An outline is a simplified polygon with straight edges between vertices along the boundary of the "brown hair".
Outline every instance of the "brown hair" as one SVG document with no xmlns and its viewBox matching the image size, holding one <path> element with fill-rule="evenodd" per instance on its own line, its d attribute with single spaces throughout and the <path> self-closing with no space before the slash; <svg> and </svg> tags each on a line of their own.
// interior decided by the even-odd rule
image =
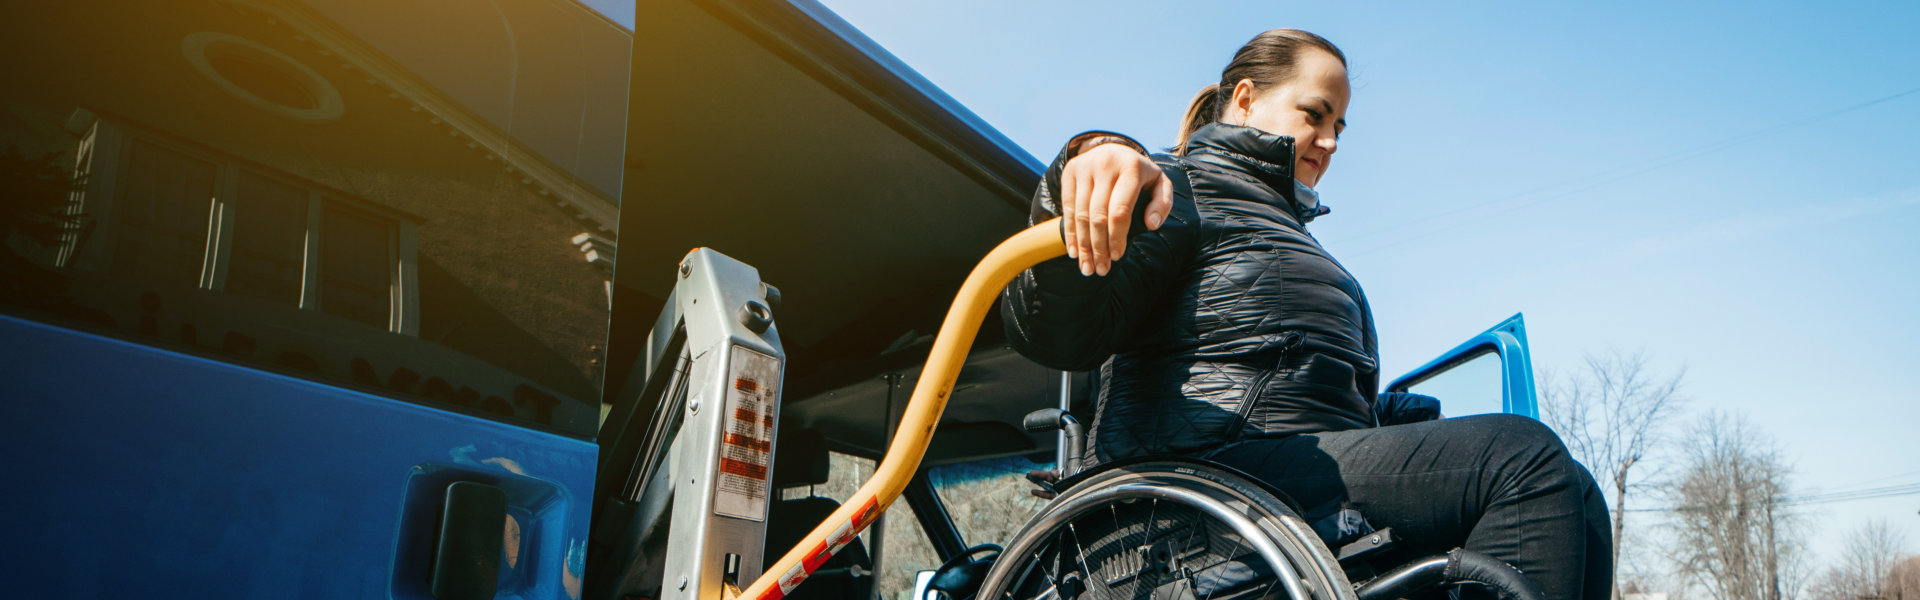
<svg viewBox="0 0 1920 600">
<path fill-rule="evenodd" d="M 1201 127 L 1219 120 L 1234 88 L 1242 80 L 1251 80 L 1256 92 L 1291 79 L 1297 72 L 1297 57 L 1304 48 L 1317 48 L 1328 52 L 1346 66 L 1346 57 L 1333 43 L 1318 35 L 1298 29 L 1272 29 L 1257 35 L 1238 50 L 1229 65 L 1223 70 L 1220 82 L 1203 88 L 1192 100 L 1182 123 L 1174 151 L 1183 155 L 1190 135 Z"/>
</svg>

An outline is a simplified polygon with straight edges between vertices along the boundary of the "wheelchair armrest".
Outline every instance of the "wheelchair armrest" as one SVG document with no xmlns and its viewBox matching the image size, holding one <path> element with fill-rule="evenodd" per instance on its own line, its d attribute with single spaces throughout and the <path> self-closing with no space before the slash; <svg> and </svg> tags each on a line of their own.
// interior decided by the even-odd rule
<svg viewBox="0 0 1920 600">
<path fill-rule="evenodd" d="M 1039 433 L 1051 431 L 1065 431 L 1067 455 L 1060 458 L 1059 478 L 1064 479 L 1078 472 L 1084 464 L 1084 429 L 1077 419 L 1068 412 L 1058 408 L 1050 408 L 1033 411 L 1027 414 L 1022 421 L 1023 428 L 1030 433 Z"/>
</svg>

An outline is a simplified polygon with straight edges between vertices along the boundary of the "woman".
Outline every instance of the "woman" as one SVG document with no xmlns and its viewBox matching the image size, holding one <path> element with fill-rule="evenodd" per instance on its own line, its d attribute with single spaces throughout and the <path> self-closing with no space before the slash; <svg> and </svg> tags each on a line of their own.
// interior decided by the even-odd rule
<svg viewBox="0 0 1920 600">
<path fill-rule="evenodd" d="M 1308 234 L 1305 224 L 1328 212 L 1311 189 L 1327 174 L 1344 126 L 1350 91 L 1344 56 L 1331 42 L 1302 30 L 1274 30 L 1258 35 L 1237 52 L 1218 83 L 1198 93 L 1183 124 L 1176 155 L 1152 155 L 1128 137 L 1101 131 L 1077 136 L 1051 165 L 1033 203 L 1033 223 L 1061 215 L 1071 257 L 1036 265 L 1005 289 L 1002 312 L 1009 339 L 1019 352 L 1051 368 L 1101 371 L 1103 383 L 1091 434 L 1096 461 L 1156 454 L 1202 455 L 1275 485 L 1305 507 L 1307 519 L 1339 521 L 1345 508 L 1356 509 L 1377 527 L 1392 527 L 1409 545 L 1399 550 L 1409 558 L 1465 546 L 1521 568 L 1550 598 L 1606 598 L 1611 585 L 1610 540 L 1604 503 L 1590 476 L 1546 427 L 1522 416 L 1491 415 L 1439 420 L 1432 398 L 1379 393 L 1378 353 L 1370 311 L 1359 283 Z M 1151 195 L 1149 206 L 1135 217 L 1135 198 Z"/>
</svg>

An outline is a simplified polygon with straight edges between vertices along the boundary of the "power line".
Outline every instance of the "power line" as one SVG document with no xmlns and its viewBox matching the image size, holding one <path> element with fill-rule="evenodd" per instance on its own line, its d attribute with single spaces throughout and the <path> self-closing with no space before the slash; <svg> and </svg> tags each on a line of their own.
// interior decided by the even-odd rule
<svg viewBox="0 0 1920 600">
<path fill-rule="evenodd" d="M 1564 198 L 1630 177 L 1673 166 L 1722 150 L 1737 146 L 1769 134 L 1823 120 L 1891 101 L 1920 92 L 1919 87 L 1734 136 L 1710 143 L 1619 166 L 1538 188 L 1432 214 L 1404 224 L 1386 227 L 1335 241 L 1348 242 L 1369 238 L 1450 216 L 1500 204 L 1555 189 L 1588 182 L 1592 184 L 1509 207 L 1490 214 L 1513 211 Z M 1352 253 L 1347 256 L 1360 256 L 1457 229 L 1478 221 L 1463 221 L 1414 236 L 1403 238 Z"/>
<path fill-rule="evenodd" d="M 1916 470 L 1890 475 L 1882 476 L 1862 481 L 1851 483 L 1840 487 L 1845 488 L 1849 488 L 1882 482 L 1895 479 L 1899 479 L 1915 475 L 1920 475 L 1920 470 Z"/>
<path fill-rule="evenodd" d="M 1799 506 L 1825 504 L 1850 501 L 1920 495 L 1920 482 L 1877 488 L 1793 496 L 1777 496 L 1772 499 L 1774 506 Z M 1629 509 L 1625 512 L 1670 512 L 1727 507 L 1723 504 L 1709 504 L 1668 507 Z"/>
<path fill-rule="evenodd" d="M 1920 483 L 1914 483 L 1873 489 L 1794 497 L 1785 497 L 1780 501 L 1785 505 L 1820 504 L 1865 499 L 1903 496 L 1907 495 L 1920 494 Z"/>
</svg>

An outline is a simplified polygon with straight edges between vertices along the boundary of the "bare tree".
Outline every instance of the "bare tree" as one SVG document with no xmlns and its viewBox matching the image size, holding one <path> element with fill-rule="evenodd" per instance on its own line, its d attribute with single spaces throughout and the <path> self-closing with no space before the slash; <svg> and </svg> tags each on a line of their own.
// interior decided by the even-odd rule
<svg viewBox="0 0 1920 600">
<path fill-rule="evenodd" d="M 1873 520 L 1850 532 L 1838 562 L 1824 571 L 1811 590 L 1811 596 L 1818 600 L 1885 599 L 1903 595 L 1902 582 L 1896 580 L 1896 567 L 1900 562 L 1905 540 L 1883 520 Z"/>
<path fill-rule="evenodd" d="M 1920 600 L 1920 556 L 1907 556 L 1895 564 L 1890 573 L 1888 600 Z"/>
<path fill-rule="evenodd" d="M 1773 440 L 1741 419 L 1717 413 L 1702 418 L 1686 435 L 1687 460 L 1678 477 L 1669 483 L 1669 492 L 1676 506 L 1671 512 L 1674 538 L 1671 552 L 1682 577 L 1706 587 L 1710 596 L 1726 600 L 1778 600 L 1789 592 L 1797 592 L 1799 580 L 1798 540 L 1795 516 L 1781 501 L 1790 489 L 1790 471 L 1780 457 Z"/>
<path fill-rule="evenodd" d="M 1634 466 L 1661 444 L 1666 422 L 1680 410 L 1683 400 L 1679 393 L 1685 373 L 1684 368 L 1667 377 L 1653 374 L 1643 353 L 1624 354 L 1616 351 L 1602 355 L 1588 354 L 1583 369 L 1564 377 L 1549 377 L 1543 396 L 1545 422 L 1557 430 L 1577 460 L 1588 466 L 1599 481 L 1610 487 L 1614 514 L 1612 520 L 1614 547 L 1611 559 L 1617 574 L 1619 570 L 1629 492 L 1641 486 L 1629 476 Z M 1617 584 L 1612 594 L 1616 600 L 1623 594 Z"/>
</svg>

